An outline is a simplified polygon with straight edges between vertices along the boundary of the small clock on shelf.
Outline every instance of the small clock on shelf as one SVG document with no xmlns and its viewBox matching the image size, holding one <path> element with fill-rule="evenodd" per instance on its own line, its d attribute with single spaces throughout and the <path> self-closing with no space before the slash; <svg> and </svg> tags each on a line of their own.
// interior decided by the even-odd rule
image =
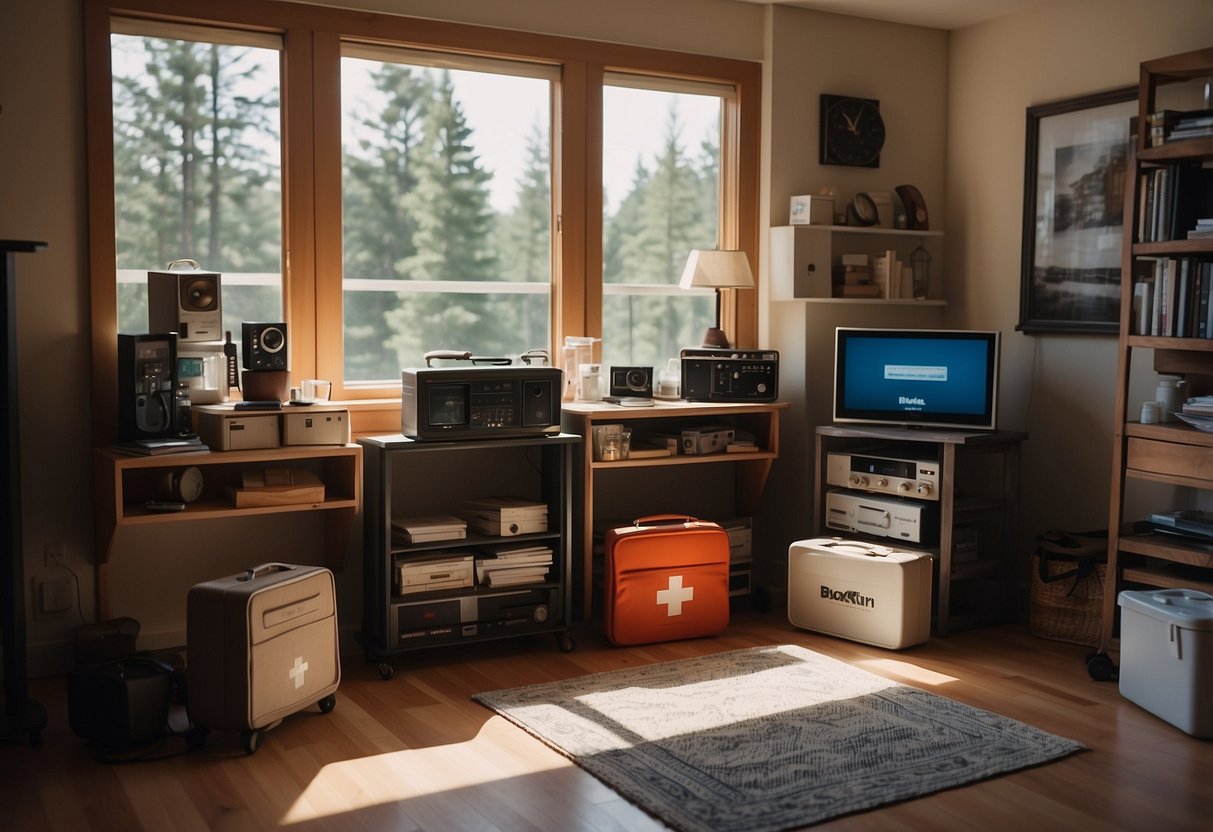
<svg viewBox="0 0 1213 832">
<path fill-rule="evenodd" d="M 879 167 L 879 155 L 885 141 L 885 126 L 879 111 L 879 100 L 826 94 L 820 96 L 820 148 L 819 163 L 824 164 L 869 167 Z"/>
</svg>

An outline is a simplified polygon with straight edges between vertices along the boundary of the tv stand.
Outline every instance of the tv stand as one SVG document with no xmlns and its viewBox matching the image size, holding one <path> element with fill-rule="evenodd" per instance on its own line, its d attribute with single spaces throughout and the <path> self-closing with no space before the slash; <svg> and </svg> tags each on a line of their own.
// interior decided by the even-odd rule
<svg viewBox="0 0 1213 832">
<path fill-rule="evenodd" d="M 827 483 L 827 457 L 831 451 L 871 451 L 882 444 L 916 446 L 940 464 L 938 497 L 940 522 L 938 546 L 929 548 L 894 539 L 857 535 L 870 540 L 902 548 L 929 552 L 936 560 L 934 602 L 936 635 L 946 636 L 950 630 L 992 623 L 1011 617 L 1014 585 L 1015 537 L 1021 443 L 1028 435 L 1014 431 L 972 432 L 923 427 L 842 426 L 828 425 L 816 428 L 816 462 L 814 508 L 814 529 L 824 537 L 844 534 L 825 526 L 824 508 L 826 493 L 832 486 Z M 966 541 L 958 557 L 958 542 Z"/>
</svg>

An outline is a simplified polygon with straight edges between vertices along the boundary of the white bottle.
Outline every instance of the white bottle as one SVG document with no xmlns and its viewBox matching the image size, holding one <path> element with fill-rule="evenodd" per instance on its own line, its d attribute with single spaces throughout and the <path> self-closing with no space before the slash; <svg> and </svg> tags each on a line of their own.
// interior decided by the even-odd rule
<svg viewBox="0 0 1213 832">
<path fill-rule="evenodd" d="M 1182 377 L 1170 375 L 1159 375 L 1155 398 L 1160 403 L 1161 413 L 1161 421 L 1177 421 L 1173 413 L 1182 409 L 1183 397 L 1181 389 L 1185 382 Z"/>
</svg>

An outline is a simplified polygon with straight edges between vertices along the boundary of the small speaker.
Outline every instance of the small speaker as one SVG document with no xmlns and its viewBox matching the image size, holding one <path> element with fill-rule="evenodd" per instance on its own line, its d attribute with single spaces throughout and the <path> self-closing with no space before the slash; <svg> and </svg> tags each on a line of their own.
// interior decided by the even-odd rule
<svg viewBox="0 0 1213 832">
<path fill-rule="evenodd" d="M 288 360 L 287 323 L 269 323 L 243 322 L 242 327 L 242 341 L 243 345 L 242 364 L 244 369 L 256 371 L 267 370 L 289 370 Z"/>
<path fill-rule="evenodd" d="M 560 417 L 553 410 L 556 397 L 553 383 L 548 380 L 529 380 L 523 382 L 522 427 L 545 427 L 559 422 Z"/>
<path fill-rule="evenodd" d="M 188 271 L 149 272 L 147 289 L 149 330 L 153 332 L 176 332 L 180 342 L 200 342 L 219 341 L 223 339 L 220 277 L 219 273 L 196 270 Z"/>
<path fill-rule="evenodd" d="M 177 383 L 176 336 L 172 333 L 140 335 L 118 334 L 118 371 L 119 433 L 121 440 L 131 440 L 176 436 L 175 393 Z"/>
</svg>

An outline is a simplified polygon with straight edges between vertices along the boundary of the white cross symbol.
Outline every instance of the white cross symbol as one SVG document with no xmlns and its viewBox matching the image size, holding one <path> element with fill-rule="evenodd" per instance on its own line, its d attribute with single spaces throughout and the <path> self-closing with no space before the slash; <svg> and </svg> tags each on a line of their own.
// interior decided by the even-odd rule
<svg viewBox="0 0 1213 832">
<path fill-rule="evenodd" d="M 309 668 L 309 663 L 299 656 L 294 659 L 294 665 L 288 670 L 288 675 L 294 682 L 294 687 L 298 689 L 304 686 L 304 677 L 305 673 Z"/>
<path fill-rule="evenodd" d="M 679 575 L 673 575 L 669 577 L 668 589 L 656 591 L 656 601 L 658 605 L 667 604 L 667 617 L 681 615 L 683 602 L 688 602 L 694 599 L 694 587 L 683 587 L 683 577 Z"/>
</svg>

